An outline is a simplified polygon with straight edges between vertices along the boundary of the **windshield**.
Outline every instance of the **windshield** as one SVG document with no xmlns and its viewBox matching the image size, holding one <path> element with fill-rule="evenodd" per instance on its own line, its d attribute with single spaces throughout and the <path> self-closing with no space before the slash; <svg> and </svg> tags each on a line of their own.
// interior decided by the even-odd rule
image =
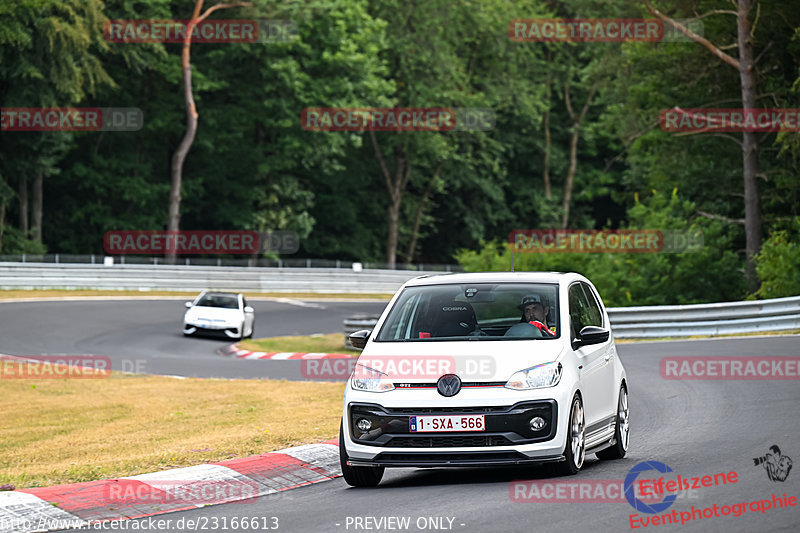
<svg viewBox="0 0 800 533">
<path fill-rule="evenodd" d="M 466 285 L 443 285 L 411 287 L 405 289 L 395 303 L 375 340 L 379 342 L 414 341 L 423 342 L 449 340 L 493 340 L 554 339 L 560 336 L 557 284 L 503 283 L 479 283 Z"/>
<path fill-rule="evenodd" d="M 206 294 L 197 302 L 196 306 L 208 307 L 212 307 L 232 309 L 238 309 L 238 299 L 236 295 L 214 294 Z"/>
</svg>

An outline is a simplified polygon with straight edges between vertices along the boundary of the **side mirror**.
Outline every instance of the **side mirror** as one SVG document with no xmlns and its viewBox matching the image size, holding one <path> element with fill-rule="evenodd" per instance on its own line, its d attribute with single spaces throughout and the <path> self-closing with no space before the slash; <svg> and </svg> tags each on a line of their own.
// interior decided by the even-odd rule
<svg viewBox="0 0 800 533">
<path fill-rule="evenodd" d="M 349 334 L 348 338 L 350 342 L 355 348 L 359 349 L 363 349 L 366 345 L 368 339 L 371 333 L 371 330 L 360 330 Z"/>
<path fill-rule="evenodd" d="M 254 308 L 250 306 L 245 306 L 244 308 L 244 312 L 247 313 L 254 313 Z"/>
<path fill-rule="evenodd" d="M 192 302 L 188 301 L 184 303 L 186 308 L 191 308 L 192 306 Z"/>
<path fill-rule="evenodd" d="M 600 327 L 594 326 L 587 326 L 582 328 L 578 337 L 573 342 L 573 348 L 576 349 L 581 346 L 584 346 L 598 344 L 606 342 L 610 336 L 610 331 Z"/>
</svg>

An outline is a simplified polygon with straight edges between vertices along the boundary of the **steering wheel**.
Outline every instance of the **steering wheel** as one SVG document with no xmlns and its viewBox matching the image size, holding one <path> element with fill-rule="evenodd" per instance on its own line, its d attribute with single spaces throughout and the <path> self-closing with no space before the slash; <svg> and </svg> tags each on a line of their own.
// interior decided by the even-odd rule
<svg viewBox="0 0 800 533">
<path fill-rule="evenodd" d="M 540 339 L 545 338 L 541 331 L 535 326 L 526 322 L 518 323 L 512 326 L 505 332 L 504 337 L 519 337 Z"/>
</svg>

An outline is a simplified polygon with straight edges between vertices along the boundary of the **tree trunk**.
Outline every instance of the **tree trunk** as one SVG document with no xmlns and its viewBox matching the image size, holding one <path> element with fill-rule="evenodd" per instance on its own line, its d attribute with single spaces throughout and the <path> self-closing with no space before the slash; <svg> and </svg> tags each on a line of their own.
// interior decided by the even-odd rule
<svg viewBox="0 0 800 533">
<path fill-rule="evenodd" d="M 573 127 L 570 138 L 569 163 L 568 173 L 566 177 L 562 203 L 562 210 L 563 214 L 562 223 L 562 229 L 566 229 L 568 225 L 569 219 L 572 191 L 574 186 L 574 180 L 577 170 L 577 151 L 581 125 L 591 104 L 599 83 L 599 80 L 592 84 L 583 107 L 579 113 L 575 113 L 571 101 L 569 85 L 569 78 L 565 84 L 564 95 L 566 108 L 573 122 Z M 607 55 L 603 63 L 607 60 Z"/>
<path fill-rule="evenodd" d="M 410 264 L 413 260 L 415 255 L 415 250 L 418 238 L 422 217 L 424 213 L 424 206 L 432 191 L 433 185 L 440 175 L 442 164 L 441 161 L 437 166 L 435 173 L 428 183 L 418 206 L 414 219 L 409 246 L 406 255 L 406 262 Z"/>
<path fill-rule="evenodd" d="M 758 181 L 759 167 L 757 138 L 755 133 L 744 131 L 742 141 L 745 214 L 746 261 L 746 275 L 748 288 L 751 293 L 758 289 L 759 284 L 755 269 L 755 257 L 761 248 L 762 240 L 761 215 L 760 199 L 758 189 Z M 751 8 L 752 0 L 739 0 L 737 21 L 739 56 L 738 68 L 740 76 L 743 108 L 747 110 L 755 108 L 755 77 L 753 71 L 753 50 L 750 32 L 749 12 Z"/>
<path fill-rule="evenodd" d="M 387 268 L 392 269 L 396 266 L 397 243 L 398 235 L 399 215 L 400 201 L 392 199 L 389 204 L 387 216 L 388 231 L 387 242 Z"/>
<path fill-rule="evenodd" d="M 19 189 L 18 193 L 19 203 L 19 227 L 25 237 L 28 238 L 29 227 L 28 204 L 28 195 L 27 178 L 25 175 L 21 175 L 19 179 Z"/>
<path fill-rule="evenodd" d="M 645 0 L 645 5 L 649 12 L 664 21 L 669 23 L 679 31 L 707 49 L 715 56 L 739 72 L 743 110 L 755 108 L 756 85 L 754 72 L 753 49 L 750 37 L 751 25 L 749 19 L 749 13 L 752 6 L 752 0 L 738 0 L 737 19 L 737 43 L 739 51 L 739 60 L 732 57 L 703 37 L 694 33 L 685 26 L 668 17 L 652 6 L 649 0 Z M 757 290 L 759 283 L 756 275 L 754 258 L 760 250 L 762 242 L 761 209 L 757 182 L 759 170 L 757 137 L 754 132 L 743 132 L 742 146 L 745 211 L 746 263 L 746 278 L 749 292 Z"/>
<path fill-rule="evenodd" d="M 37 170 L 35 174 L 35 180 L 33 185 L 32 206 L 32 239 L 42 243 L 42 225 L 43 203 L 43 170 Z"/>
<path fill-rule="evenodd" d="M 543 168 L 543 176 L 546 199 L 551 200 L 550 168 L 551 148 L 552 144 L 551 140 L 550 121 L 551 92 L 552 76 L 550 68 L 550 63 L 552 58 L 550 50 L 548 50 L 547 58 L 548 68 L 545 87 L 546 95 L 546 101 L 547 107 L 544 113 L 544 123 L 545 145 Z"/>
<path fill-rule="evenodd" d="M 569 158 L 569 167 L 565 182 L 562 206 L 563 217 L 562 220 L 562 229 L 567 229 L 570 211 L 572 191 L 574 186 L 574 180 L 577 168 L 577 150 L 580 133 L 580 123 L 574 123 L 572 132 L 570 137 Z"/>
<path fill-rule="evenodd" d="M 399 213 L 403 195 L 410 176 L 410 167 L 406 153 L 399 145 L 395 147 L 394 153 L 395 157 L 395 172 L 394 177 L 390 174 L 374 131 L 370 130 L 370 138 L 374 149 L 375 155 L 389 195 L 389 204 L 387 216 L 387 229 L 386 262 L 388 268 L 393 269 L 396 265 L 399 219 Z"/>
<path fill-rule="evenodd" d="M 184 97 L 186 112 L 186 131 L 172 159 L 171 170 L 171 187 L 169 199 L 167 231 L 178 231 L 180 226 L 180 213 L 182 178 L 182 167 L 195 137 L 198 123 L 198 117 L 192 91 L 192 74 L 190 58 L 191 34 L 203 4 L 203 0 L 197 0 L 192 19 L 186 28 L 186 34 L 181 54 Z M 176 252 L 173 248 L 167 251 L 166 260 L 167 264 L 174 264 L 176 260 Z"/>
<path fill-rule="evenodd" d="M 185 37 L 182 49 L 182 72 L 185 104 L 186 108 L 186 132 L 172 159 L 171 172 L 171 186 L 168 211 L 167 231 L 178 231 L 180 224 L 180 214 L 182 175 L 182 167 L 196 134 L 198 122 L 198 115 L 192 91 L 192 73 L 190 57 L 191 36 L 194 26 L 206 19 L 213 12 L 220 9 L 252 5 L 248 2 L 238 2 L 230 4 L 218 4 L 209 8 L 201 15 L 204 0 L 196 0 L 192 18 L 187 24 Z M 174 264 L 176 256 L 175 249 L 167 251 L 166 263 Z"/>
<path fill-rule="evenodd" d="M 2 248 L 5 222 L 6 208 L 5 202 L 0 202 L 0 253 L 2 253 Z"/>
</svg>

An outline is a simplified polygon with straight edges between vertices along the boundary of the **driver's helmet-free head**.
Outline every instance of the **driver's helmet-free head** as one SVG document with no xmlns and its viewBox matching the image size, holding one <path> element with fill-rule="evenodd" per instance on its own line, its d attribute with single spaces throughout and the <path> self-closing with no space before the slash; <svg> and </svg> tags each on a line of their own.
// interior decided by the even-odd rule
<svg viewBox="0 0 800 533">
<path fill-rule="evenodd" d="M 523 311 L 529 305 L 537 303 L 541 304 L 543 307 L 547 307 L 546 300 L 537 294 L 529 294 L 524 296 L 518 308 Z"/>
</svg>

